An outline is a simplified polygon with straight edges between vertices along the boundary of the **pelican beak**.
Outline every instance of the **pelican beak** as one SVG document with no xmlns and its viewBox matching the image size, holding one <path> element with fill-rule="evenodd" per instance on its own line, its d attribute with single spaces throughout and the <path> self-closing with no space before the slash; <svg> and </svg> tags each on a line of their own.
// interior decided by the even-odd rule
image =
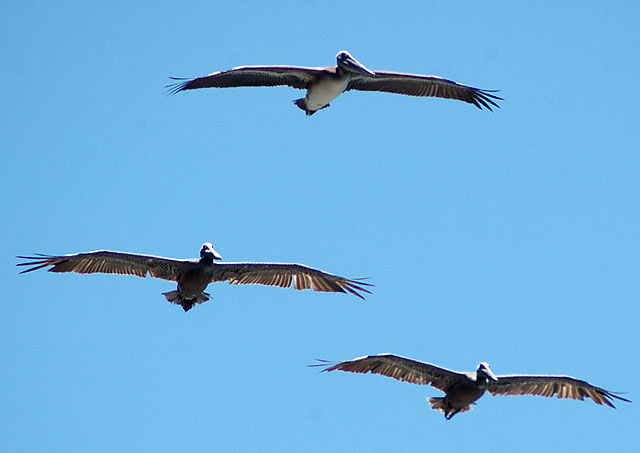
<svg viewBox="0 0 640 453">
<path fill-rule="evenodd" d="M 367 68 L 361 63 L 350 55 L 342 61 L 344 69 L 352 72 L 359 73 L 370 76 L 375 76 L 375 73 Z"/>
<path fill-rule="evenodd" d="M 209 256 L 211 259 L 216 260 L 222 260 L 222 256 L 214 249 L 211 243 L 205 243 L 202 248 L 201 253 L 202 256 Z"/>
<path fill-rule="evenodd" d="M 485 366 L 483 370 L 484 372 L 490 380 L 497 381 L 498 379 L 496 375 L 493 372 L 488 366 Z"/>
</svg>

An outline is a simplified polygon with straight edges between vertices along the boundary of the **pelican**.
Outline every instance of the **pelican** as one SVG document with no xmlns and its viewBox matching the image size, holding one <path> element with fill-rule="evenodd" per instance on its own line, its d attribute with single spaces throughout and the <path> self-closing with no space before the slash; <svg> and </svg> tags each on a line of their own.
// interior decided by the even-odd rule
<svg viewBox="0 0 640 453">
<path fill-rule="evenodd" d="M 370 70 L 357 60 L 348 51 L 339 51 L 336 57 L 338 65 L 323 67 L 305 67 L 278 65 L 272 66 L 240 66 L 224 71 L 215 72 L 206 76 L 190 79 L 172 78 L 181 81 L 167 86 L 171 94 L 186 90 L 213 87 L 219 88 L 251 86 L 277 86 L 284 85 L 307 90 L 305 97 L 292 101 L 309 116 L 320 110 L 330 106 L 330 102 L 344 92 L 349 90 L 370 91 L 379 91 L 421 97 L 436 97 L 459 100 L 473 104 L 480 109 L 485 108 L 492 111 L 492 106 L 499 107 L 495 101 L 503 99 L 493 94 L 496 90 L 484 90 L 464 85 L 436 76 Z"/>
<path fill-rule="evenodd" d="M 323 371 L 341 370 L 346 372 L 379 374 L 403 381 L 416 384 L 430 385 L 444 392 L 446 396 L 428 398 L 432 409 L 443 412 L 446 419 L 451 419 L 455 414 L 471 410 L 476 401 L 487 391 L 493 395 L 534 395 L 582 400 L 586 397 L 600 405 L 604 404 L 614 408 L 613 399 L 632 402 L 611 392 L 582 380 L 567 376 L 539 375 L 494 375 L 487 362 L 481 362 L 475 372 L 461 372 L 449 370 L 434 365 L 386 353 L 385 354 L 365 356 L 327 366 L 330 362 L 318 360 L 323 363 L 311 365 L 327 367 Z"/>
<path fill-rule="evenodd" d="M 362 292 L 371 293 L 365 286 L 373 286 L 359 279 L 349 279 L 298 264 L 278 263 L 226 262 L 214 263 L 222 258 L 209 241 L 202 245 L 199 259 L 176 259 L 104 250 L 58 256 L 41 255 L 16 257 L 28 261 L 17 264 L 17 266 L 33 266 L 19 273 L 24 273 L 50 266 L 49 272 L 74 272 L 83 274 L 94 273 L 124 274 L 144 277 L 148 274 L 152 277 L 177 282 L 177 290 L 163 293 L 168 301 L 182 306 L 185 312 L 195 305 L 209 300 L 210 295 L 204 291 L 210 282 L 227 281 L 231 284 L 257 284 L 282 287 L 290 287 L 292 283 L 296 290 L 311 289 L 315 291 L 351 293 L 362 299 Z"/>
</svg>

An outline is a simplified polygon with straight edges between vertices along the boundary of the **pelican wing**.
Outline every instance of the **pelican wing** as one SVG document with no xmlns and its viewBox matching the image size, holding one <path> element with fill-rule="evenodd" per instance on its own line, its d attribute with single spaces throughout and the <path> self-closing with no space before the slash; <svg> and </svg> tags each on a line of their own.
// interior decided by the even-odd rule
<svg viewBox="0 0 640 453">
<path fill-rule="evenodd" d="M 345 91 L 351 90 L 368 91 L 379 91 L 421 97 L 435 97 L 459 100 L 474 104 L 478 109 L 486 108 L 491 111 L 493 106 L 500 108 L 495 101 L 503 99 L 493 94 L 496 90 L 484 90 L 464 85 L 436 76 L 380 71 L 375 71 L 375 76 L 369 76 L 358 74 L 352 75 Z"/>
<path fill-rule="evenodd" d="M 299 264 L 271 263 L 220 263 L 215 265 L 212 282 L 221 281 L 228 281 L 232 284 L 257 284 L 284 287 L 290 287 L 293 282 L 294 289 L 301 290 L 310 288 L 315 291 L 332 292 L 348 292 L 364 299 L 362 292 L 370 293 L 366 286 L 374 286 L 359 279 L 349 279 L 331 274 Z"/>
<path fill-rule="evenodd" d="M 322 371 L 328 371 L 341 370 L 346 372 L 379 374 L 393 378 L 400 381 L 423 385 L 427 384 L 446 392 L 449 387 L 457 382 L 468 379 L 466 374 L 453 371 L 433 365 L 415 360 L 394 355 L 385 354 L 365 356 L 342 362 L 327 367 Z M 325 363 L 314 366 L 325 366 Z"/>
<path fill-rule="evenodd" d="M 553 376 L 533 375 L 529 376 L 521 375 L 503 375 L 498 377 L 498 381 L 489 381 L 488 391 L 493 395 L 536 395 L 546 397 L 552 397 L 555 395 L 559 398 L 566 398 L 582 400 L 586 397 L 592 399 L 595 403 L 600 405 L 604 404 L 614 408 L 612 401 L 615 398 L 623 401 L 632 402 L 613 393 L 582 380 L 567 376 Z"/>
<path fill-rule="evenodd" d="M 47 270 L 53 272 L 74 272 L 84 274 L 95 273 L 123 274 L 144 277 L 148 274 L 153 277 L 172 281 L 176 281 L 183 268 L 191 262 L 187 260 L 177 260 L 148 255 L 141 255 L 105 250 L 59 256 L 53 256 L 38 254 L 34 256 L 17 256 L 28 261 L 16 265 L 21 266 L 33 266 L 20 273 L 30 272 L 49 266 L 54 266 Z"/>
<path fill-rule="evenodd" d="M 316 74 L 325 71 L 325 68 L 283 66 L 241 66 L 228 70 L 215 72 L 205 76 L 181 81 L 167 86 L 171 94 L 184 90 L 213 87 L 218 88 L 256 86 L 277 86 L 284 85 L 299 89 L 306 89 Z M 174 80 L 182 80 L 175 77 Z"/>
</svg>

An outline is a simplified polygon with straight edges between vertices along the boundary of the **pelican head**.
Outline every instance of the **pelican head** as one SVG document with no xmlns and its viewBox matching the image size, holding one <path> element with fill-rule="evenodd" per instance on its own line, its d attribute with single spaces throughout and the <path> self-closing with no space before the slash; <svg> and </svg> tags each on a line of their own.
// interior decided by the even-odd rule
<svg viewBox="0 0 640 453">
<path fill-rule="evenodd" d="M 370 76 L 375 76 L 375 73 L 367 68 L 361 63 L 357 60 L 348 52 L 343 50 L 338 53 L 336 57 L 338 67 L 346 71 L 357 73 Z"/>
<path fill-rule="evenodd" d="M 481 362 L 478 366 L 477 371 L 477 378 L 483 377 L 484 379 L 496 381 L 499 379 L 495 375 L 490 368 L 489 364 L 485 362 Z"/>
<path fill-rule="evenodd" d="M 202 247 L 200 251 L 200 257 L 203 258 L 209 258 L 213 260 L 221 260 L 222 258 L 220 254 L 215 250 L 210 242 L 207 242 L 202 245 Z"/>
</svg>

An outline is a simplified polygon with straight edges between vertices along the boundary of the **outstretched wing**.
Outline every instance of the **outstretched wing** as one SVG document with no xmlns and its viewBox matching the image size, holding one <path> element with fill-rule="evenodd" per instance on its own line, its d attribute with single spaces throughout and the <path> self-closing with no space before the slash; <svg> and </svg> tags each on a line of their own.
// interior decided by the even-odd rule
<svg viewBox="0 0 640 453">
<path fill-rule="evenodd" d="M 468 380 L 466 374 L 453 371 L 430 364 L 386 353 L 384 354 L 365 356 L 331 365 L 322 371 L 331 371 L 338 370 L 364 374 L 368 373 L 384 375 L 398 380 L 415 384 L 430 385 L 445 392 L 455 383 Z M 313 366 L 326 366 L 328 362 L 320 361 L 324 363 Z"/>
<path fill-rule="evenodd" d="M 232 284 L 257 284 L 284 287 L 289 287 L 293 284 L 294 288 L 298 290 L 309 289 L 326 292 L 348 292 L 364 299 L 363 293 L 371 293 L 367 288 L 374 285 L 361 281 L 364 279 L 350 279 L 328 273 L 299 264 L 273 263 L 230 263 L 224 262 L 215 265 L 213 273 L 212 282 L 221 281 L 228 281 Z"/>
<path fill-rule="evenodd" d="M 154 277 L 175 282 L 185 266 L 189 264 L 190 260 L 178 260 L 148 255 L 142 255 L 120 252 L 105 250 L 59 256 L 53 256 L 38 254 L 34 256 L 17 256 L 28 261 L 20 263 L 16 266 L 33 266 L 20 273 L 31 272 L 49 266 L 53 266 L 47 271 L 54 272 L 74 272 L 84 274 L 95 273 L 123 274 L 144 277 L 148 274 Z"/>
<path fill-rule="evenodd" d="M 612 402 L 614 398 L 622 401 L 631 402 L 630 400 L 620 397 L 614 393 L 593 385 L 585 381 L 568 376 L 520 375 L 503 375 L 498 377 L 498 381 L 489 381 L 488 391 L 493 395 L 536 395 L 546 397 L 552 397 L 555 395 L 559 398 L 565 398 L 581 400 L 585 398 L 591 398 L 595 403 L 600 405 L 604 404 L 609 406 L 615 408 Z"/>
<path fill-rule="evenodd" d="M 167 86 L 171 94 L 185 90 L 215 87 L 215 88 L 261 86 L 277 86 L 284 85 L 299 89 L 307 88 L 308 84 L 312 81 L 314 75 L 325 70 L 321 68 L 286 66 L 280 66 L 241 66 L 228 70 L 215 72 L 205 76 L 181 81 Z M 182 79 L 172 78 L 176 80 Z"/>
<path fill-rule="evenodd" d="M 493 94 L 496 90 L 484 90 L 464 85 L 436 76 L 403 73 L 384 71 L 375 71 L 375 75 L 371 76 L 356 74 L 352 75 L 345 91 L 351 90 L 368 91 L 379 91 L 421 97 L 435 97 L 459 100 L 473 104 L 480 109 L 485 108 L 492 110 L 492 106 L 500 108 L 495 101 L 503 99 Z"/>
</svg>

